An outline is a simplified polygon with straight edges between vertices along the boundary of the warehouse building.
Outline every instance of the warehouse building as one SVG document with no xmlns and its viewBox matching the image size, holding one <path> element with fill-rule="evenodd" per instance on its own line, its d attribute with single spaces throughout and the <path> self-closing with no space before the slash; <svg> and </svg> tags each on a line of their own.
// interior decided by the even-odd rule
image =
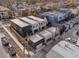
<svg viewBox="0 0 79 59">
<path fill-rule="evenodd" d="M 71 43 L 64 41 L 62 41 L 60 42 L 51 49 L 46 56 L 48 58 L 79 58 L 79 47 L 76 46 Z"/>
</svg>

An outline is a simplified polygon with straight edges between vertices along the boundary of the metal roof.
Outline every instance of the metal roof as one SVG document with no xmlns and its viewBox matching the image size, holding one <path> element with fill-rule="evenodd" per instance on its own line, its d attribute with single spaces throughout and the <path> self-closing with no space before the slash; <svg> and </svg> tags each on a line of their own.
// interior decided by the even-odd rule
<svg viewBox="0 0 79 59">
<path fill-rule="evenodd" d="M 58 57 L 71 58 L 79 58 L 79 47 L 78 47 L 71 43 L 64 41 L 62 41 L 60 42 L 51 49 L 46 56 L 46 57 L 51 58 L 53 58 L 53 55 L 56 59 Z M 54 51 L 54 52 L 53 53 L 53 51 Z M 54 56 L 55 55 L 57 56 Z"/>
<path fill-rule="evenodd" d="M 30 40 L 35 43 L 43 39 L 44 38 L 37 34 L 34 35 L 29 37 Z"/>
<path fill-rule="evenodd" d="M 37 22 L 26 17 L 20 17 L 20 19 L 32 25 L 35 24 L 39 24 Z"/>
<path fill-rule="evenodd" d="M 30 25 L 26 23 L 25 23 L 22 21 L 18 19 L 13 19 L 10 21 L 16 24 L 21 27 L 25 27 Z"/>
</svg>

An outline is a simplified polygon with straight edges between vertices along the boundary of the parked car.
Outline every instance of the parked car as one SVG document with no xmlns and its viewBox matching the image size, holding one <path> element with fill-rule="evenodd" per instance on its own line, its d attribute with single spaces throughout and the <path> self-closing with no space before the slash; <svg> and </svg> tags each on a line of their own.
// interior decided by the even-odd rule
<svg viewBox="0 0 79 59">
<path fill-rule="evenodd" d="M 5 36 L 1 38 L 2 44 L 5 48 L 11 57 L 16 57 L 16 52 L 14 48 L 10 43 L 8 39 L 9 38 L 6 38 Z"/>
<path fill-rule="evenodd" d="M 72 38 L 68 37 L 70 38 L 65 38 L 65 40 L 70 41 L 72 43 L 76 43 L 77 41 L 77 39 L 73 38 Z"/>
<path fill-rule="evenodd" d="M 8 45 L 9 47 L 9 41 L 6 37 L 2 37 L 1 39 L 3 46 L 7 47 Z"/>
<path fill-rule="evenodd" d="M 16 52 L 14 48 L 11 44 L 9 44 L 8 51 L 9 55 L 12 57 L 16 57 Z"/>
</svg>

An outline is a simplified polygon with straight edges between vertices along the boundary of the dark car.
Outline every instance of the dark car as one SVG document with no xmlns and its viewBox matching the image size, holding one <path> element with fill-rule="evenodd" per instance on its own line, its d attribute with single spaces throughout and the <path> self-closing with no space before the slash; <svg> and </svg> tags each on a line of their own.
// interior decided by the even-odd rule
<svg viewBox="0 0 79 59">
<path fill-rule="evenodd" d="M 12 57 L 16 57 L 16 52 L 14 48 L 10 43 L 9 46 L 8 51 L 10 56 Z"/>
<path fill-rule="evenodd" d="M 10 56 L 15 58 L 16 56 L 16 52 L 14 48 L 10 43 L 8 39 L 9 38 L 6 38 L 5 36 L 1 38 L 2 44 L 5 48 L 9 54 Z"/>
<path fill-rule="evenodd" d="M 3 46 L 7 46 L 6 47 L 9 45 L 9 41 L 6 37 L 2 37 L 1 39 Z"/>
</svg>

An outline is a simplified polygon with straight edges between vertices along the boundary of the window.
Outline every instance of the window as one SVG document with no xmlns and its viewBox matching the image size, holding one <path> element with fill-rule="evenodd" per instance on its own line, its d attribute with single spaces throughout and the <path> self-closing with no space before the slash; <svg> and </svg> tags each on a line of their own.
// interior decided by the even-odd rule
<svg viewBox="0 0 79 59">
<path fill-rule="evenodd" d="M 41 24 L 42 26 L 42 23 Z"/>
<path fill-rule="evenodd" d="M 34 28 L 35 28 L 35 26 L 31 26 Z"/>
<path fill-rule="evenodd" d="M 47 42 L 51 41 L 51 39 L 50 37 L 47 41 Z"/>
<path fill-rule="evenodd" d="M 35 26 L 38 27 L 38 24 Z"/>
<path fill-rule="evenodd" d="M 62 18 L 63 17 L 59 17 L 60 21 Z"/>
</svg>

